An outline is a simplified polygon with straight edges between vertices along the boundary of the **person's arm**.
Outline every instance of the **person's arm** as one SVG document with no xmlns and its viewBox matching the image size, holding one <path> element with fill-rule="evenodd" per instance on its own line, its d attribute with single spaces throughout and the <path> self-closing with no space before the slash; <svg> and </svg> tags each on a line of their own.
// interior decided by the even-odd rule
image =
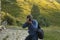
<svg viewBox="0 0 60 40">
<path fill-rule="evenodd" d="M 34 23 L 35 24 L 31 23 L 31 27 L 32 25 L 36 31 L 38 27 L 38 23 L 35 19 Z"/>
<path fill-rule="evenodd" d="M 25 28 L 29 25 L 28 24 L 27 22 L 25 23 L 24 23 L 22 27 Z"/>
</svg>

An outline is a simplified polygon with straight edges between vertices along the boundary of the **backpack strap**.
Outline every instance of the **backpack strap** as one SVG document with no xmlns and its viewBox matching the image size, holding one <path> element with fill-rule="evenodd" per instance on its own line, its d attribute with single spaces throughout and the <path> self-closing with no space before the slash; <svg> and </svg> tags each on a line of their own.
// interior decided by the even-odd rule
<svg viewBox="0 0 60 40">
<path fill-rule="evenodd" d="M 39 24 L 38 22 L 38 29 L 42 29 L 41 28 Z"/>
</svg>

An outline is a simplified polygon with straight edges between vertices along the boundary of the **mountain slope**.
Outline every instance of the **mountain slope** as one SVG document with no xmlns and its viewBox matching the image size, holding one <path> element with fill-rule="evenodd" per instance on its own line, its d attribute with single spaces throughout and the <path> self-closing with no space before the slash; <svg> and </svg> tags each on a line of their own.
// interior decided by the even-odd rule
<svg viewBox="0 0 60 40">
<path fill-rule="evenodd" d="M 38 18 L 39 22 L 41 18 L 44 18 L 42 19 L 43 20 L 42 22 L 43 24 L 47 24 L 45 22 L 49 22 L 50 24 L 59 25 L 60 24 L 60 21 L 59 20 L 60 20 L 60 3 L 57 2 L 57 1 L 54 0 L 53 1 L 49 1 L 49 0 L 35 0 L 33 1 L 33 0 L 3 0 L 1 1 L 2 2 L 2 12 L 4 12 L 6 14 L 6 13 L 12 16 L 14 19 L 11 19 L 16 21 L 14 23 L 16 23 L 18 25 L 20 23 L 22 24 L 25 21 L 25 19 L 28 14 L 31 14 L 31 11 L 34 10 L 32 9 L 34 4 L 35 5 L 38 6 L 40 12 L 40 17 L 38 17 L 36 14 L 39 12 L 36 13 L 34 12 L 35 14 L 34 15 L 35 15 L 34 17 L 37 16 Z M 43 22 L 45 18 L 45 22 Z M 35 9 L 38 10 L 38 9 Z M 1 19 L 4 20 L 4 19 Z M 9 17 L 11 17 L 9 16 Z M 43 16 L 41 17 L 41 16 Z M 16 19 L 16 20 L 15 19 Z M 18 24 L 17 23 L 18 23 Z"/>
</svg>

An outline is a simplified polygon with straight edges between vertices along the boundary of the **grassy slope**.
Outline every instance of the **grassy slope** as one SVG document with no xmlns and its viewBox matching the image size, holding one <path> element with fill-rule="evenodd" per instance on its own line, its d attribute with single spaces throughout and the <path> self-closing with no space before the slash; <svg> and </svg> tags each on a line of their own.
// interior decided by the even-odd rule
<svg viewBox="0 0 60 40">
<path fill-rule="evenodd" d="M 24 0 L 26 1 L 22 0 L 12 0 L 14 1 L 10 0 L 7 1 L 5 0 L 6 1 L 2 0 L 2 12 L 9 13 L 9 15 L 10 15 L 16 19 L 15 22 L 17 20 L 18 21 L 23 23 L 25 19 L 26 15 L 30 14 L 31 13 L 31 9 L 33 4 L 37 5 L 40 9 L 40 14 L 48 19 L 48 21 L 51 21 L 53 25 L 54 24 L 57 25 L 55 24 L 59 25 L 60 23 L 59 19 L 60 21 L 60 4 L 58 2 L 54 1 L 53 2 L 46 0 L 33 0 L 35 1 L 29 0 Z M 19 21 L 19 20 L 20 20 L 21 21 Z"/>
<path fill-rule="evenodd" d="M 34 1 L 30 0 L 28 1 L 28 0 L 24 2 L 24 0 L 22 1 L 17 0 L 18 3 L 20 3 L 20 2 L 24 2 L 24 5 L 21 6 L 25 9 L 26 9 L 27 6 L 27 10 L 25 10 L 25 12 L 24 13 L 26 12 L 29 12 L 27 10 L 31 10 L 31 7 L 34 4 L 37 5 L 40 8 L 40 13 L 42 16 L 46 17 L 47 19 L 52 22 L 52 24 L 56 25 L 56 24 L 59 25 L 60 24 L 60 21 L 59 20 L 60 20 L 60 16 L 59 16 L 60 15 L 60 4 L 57 2 L 56 1 L 51 2 L 46 0 L 34 0 Z M 29 2 L 27 3 L 27 2 Z M 26 13 L 27 14 L 27 13 Z M 52 20 L 53 19 L 53 20 Z"/>
<path fill-rule="evenodd" d="M 44 33 L 45 35 L 44 40 L 60 40 L 60 35 L 59 37 L 60 33 L 60 28 L 56 26 L 50 26 L 52 27 L 44 28 Z"/>
</svg>

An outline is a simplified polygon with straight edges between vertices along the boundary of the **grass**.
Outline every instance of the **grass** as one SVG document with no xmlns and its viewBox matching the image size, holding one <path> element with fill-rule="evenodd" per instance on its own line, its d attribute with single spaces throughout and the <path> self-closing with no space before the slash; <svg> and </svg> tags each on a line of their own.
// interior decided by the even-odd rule
<svg viewBox="0 0 60 40">
<path fill-rule="evenodd" d="M 53 27 L 43 28 L 44 30 L 44 40 L 60 40 L 60 27 L 56 27 L 52 26 Z"/>
<path fill-rule="evenodd" d="M 42 1 L 41 0 L 34 0 L 34 1 L 30 0 L 27 1 L 27 0 L 3 0 L 1 1 L 2 3 L 1 3 L 1 6 L 2 6 L 2 12 L 4 12 L 5 14 L 8 13 L 9 15 L 5 15 L 2 17 L 2 20 L 5 20 L 6 18 L 4 16 L 8 16 L 12 21 L 9 20 L 9 21 L 7 21 L 8 22 L 10 21 L 13 25 L 19 25 L 19 24 L 22 24 L 24 20 L 25 21 L 26 17 L 28 14 L 31 14 L 32 7 L 34 5 L 38 6 L 38 8 L 39 10 L 36 9 L 35 7 L 36 10 L 39 11 L 40 10 L 40 14 L 38 16 L 36 15 L 36 11 L 35 14 L 34 13 L 35 17 L 37 16 L 37 17 L 43 16 L 43 18 L 45 18 L 46 20 L 48 20 L 47 22 L 49 22 L 55 25 L 56 24 L 56 25 L 60 25 L 60 4 L 57 2 L 53 1 L 53 3 L 48 2 L 47 0 L 42 0 Z M 37 19 L 40 21 L 40 18 Z M 11 15 L 10 17 L 9 15 Z M 41 2 L 40 2 L 41 1 Z M 58 11 L 59 11 L 59 12 Z M 37 12 L 38 13 L 38 12 Z M 3 15 L 3 14 L 2 14 Z M 12 22 L 13 21 L 13 22 Z"/>
</svg>

